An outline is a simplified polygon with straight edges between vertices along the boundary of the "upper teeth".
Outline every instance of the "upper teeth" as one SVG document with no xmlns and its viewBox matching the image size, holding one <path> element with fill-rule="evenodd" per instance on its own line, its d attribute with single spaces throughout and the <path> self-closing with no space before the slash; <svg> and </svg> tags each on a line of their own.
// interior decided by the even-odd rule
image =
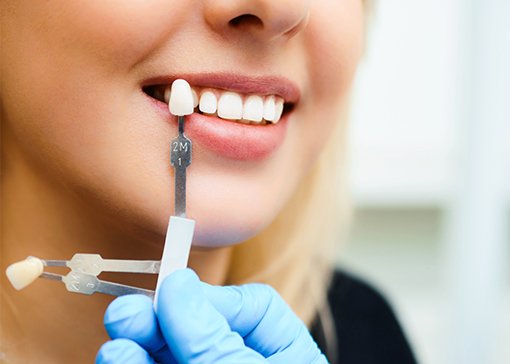
<svg viewBox="0 0 510 364">
<path fill-rule="evenodd" d="M 275 95 L 264 96 L 254 95 L 242 95 L 235 92 L 209 88 L 197 89 L 192 89 L 193 99 L 195 108 L 198 106 L 199 111 L 205 114 L 214 115 L 220 118 L 230 120 L 237 120 L 244 123 L 261 124 L 264 120 L 276 124 L 280 119 L 283 112 L 284 104 L 283 98 Z M 171 95 L 171 87 L 166 87 L 164 93 L 164 101 L 168 103 Z"/>
</svg>

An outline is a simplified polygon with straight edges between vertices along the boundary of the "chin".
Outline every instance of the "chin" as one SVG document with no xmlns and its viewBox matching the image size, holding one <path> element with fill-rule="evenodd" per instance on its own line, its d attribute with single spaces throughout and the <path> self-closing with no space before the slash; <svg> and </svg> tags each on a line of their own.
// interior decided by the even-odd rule
<svg viewBox="0 0 510 364">
<path fill-rule="evenodd" d="M 255 236 L 265 228 L 269 222 L 254 223 L 253 221 L 238 219 L 238 221 L 231 221 L 222 225 L 217 222 L 215 222 L 200 220 L 202 222 L 197 222 L 196 228 L 192 245 L 197 247 L 212 248 L 217 248 L 235 245 L 247 240 Z"/>
<path fill-rule="evenodd" d="M 276 218 L 292 191 L 288 186 L 278 179 L 272 179 L 260 168 L 233 170 L 216 165 L 214 169 L 208 168 L 197 161 L 199 167 L 190 170 L 187 186 L 187 203 L 186 217 L 196 221 L 193 245 L 199 247 L 224 247 L 241 243 L 259 234 Z M 171 173 L 158 176 L 153 175 L 133 185 L 133 181 L 115 185 L 122 188 L 122 193 L 108 194 L 110 212 L 113 207 L 114 220 L 125 222 L 119 225 L 119 229 L 130 229 L 129 225 L 136 229 L 135 236 L 140 236 L 143 241 L 163 243 L 167 228 L 169 218 L 173 213 L 173 179 Z M 112 196 L 116 197 L 113 202 Z M 272 184 L 267 182 L 272 180 Z"/>
<path fill-rule="evenodd" d="M 212 194 L 208 191 L 203 195 L 190 198 L 189 218 L 196 220 L 196 228 L 193 242 L 193 246 L 206 247 L 223 247 L 238 244 L 255 236 L 265 229 L 274 219 L 281 209 L 280 203 L 274 199 L 270 202 L 261 196 L 258 191 L 250 190 L 249 188 L 236 190 L 235 184 L 229 189 Z"/>
</svg>

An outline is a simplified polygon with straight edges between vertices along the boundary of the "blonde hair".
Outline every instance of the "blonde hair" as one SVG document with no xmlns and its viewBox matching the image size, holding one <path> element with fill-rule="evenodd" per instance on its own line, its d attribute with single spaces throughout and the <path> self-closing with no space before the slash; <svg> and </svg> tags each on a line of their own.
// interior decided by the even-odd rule
<svg viewBox="0 0 510 364">
<path fill-rule="evenodd" d="M 227 280 L 228 284 L 240 284 L 250 282 L 261 282 L 269 284 L 275 288 L 303 321 L 309 325 L 326 302 L 326 295 L 335 261 L 336 243 L 340 238 L 340 232 L 348 220 L 348 210 L 345 195 L 345 188 L 342 184 L 345 180 L 342 175 L 345 156 L 344 151 L 346 136 L 346 114 L 337 123 L 334 134 L 329 140 L 313 168 L 304 179 L 291 199 L 270 226 L 257 236 L 235 247 Z"/>
</svg>

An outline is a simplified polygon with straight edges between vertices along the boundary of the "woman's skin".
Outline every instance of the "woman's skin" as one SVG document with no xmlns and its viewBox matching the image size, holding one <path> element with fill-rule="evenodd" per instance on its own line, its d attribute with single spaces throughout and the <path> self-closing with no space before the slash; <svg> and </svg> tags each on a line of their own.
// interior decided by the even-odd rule
<svg viewBox="0 0 510 364">
<path fill-rule="evenodd" d="M 361 0 L 192 0 L 184 1 L 150 0 L 32 1 L 2 0 L 1 7 L 1 32 L 2 202 L 2 268 L 29 255 L 55 259 L 69 259 L 75 252 L 98 253 L 110 258 L 153 259 L 160 258 L 169 215 L 173 212 L 173 171 L 169 164 L 169 141 L 177 134 L 176 121 L 158 111 L 141 89 L 150 78 L 168 75 L 225 74 L 256 79 L 260 77 L 283 77 L 296 86 L 300 96 L 289 116 L 284 142 L 270 154 L 254 160 L 233 159 L 195 142 L 192 166 L 188 170 L 187 200 L 189 216 L 197 221 L 194 245 L 205 247 L 192 249 L 190 264 L 203 280 L 221 285 L 228 269 L 230 246 L 256 235 L 274 219 L 318 156 L 346 104 L 348 93 L 362 50 L 363 28 L 363 4 Z M 13 291 L 2 274 L 2 332 L 0 352 L 8 362 L 66 363 L 91 362 L 100 344 L 106 340 L 101 317 L 111 297 L 69 294 L 61 284 L 40 280 L 22 292 Z M 124 282 L 152 287 L 153 281 L 129 276 Z"/>
</svg>

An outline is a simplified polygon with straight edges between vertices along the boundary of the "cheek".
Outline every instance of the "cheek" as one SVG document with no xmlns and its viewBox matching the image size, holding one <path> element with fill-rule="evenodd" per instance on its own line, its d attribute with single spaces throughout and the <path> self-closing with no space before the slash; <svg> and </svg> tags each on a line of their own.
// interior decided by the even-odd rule
<svg viewBox="0 0 510 364">
<path fill-rule="evenodd" d="M 111 206 L 112 211 L 128 210 L 122 203 L 126 196 L 144 202 L 144 192 L 156 185 L 154 194 L 168 193 L 169 183 L 159 184 L 153 182 L 168 178 L 168 169 L 163 160 L 156 176 L 145 159 L 158 160 L 153 155 L 161 155 L 157 138 L 153 129 L 147 127 L 142 107 L 133 107 L 140 98 L 133 94 L 133 86 L 139 77 L 129 71 L 143 56 L 158 44 L 176 25 L 171 22 L 172 10 L 168 1 L 134 1 L 121 1 L 67 1 L 19 2 L 13 3 L 14 12 L 2 18 L 2 53 L 1 57 L 2 95 L 2 115 L 27 157 L 44 170 L 45 174 L 71 187 L 91 201 L 91 195 Z M 168 209 L 169 203 L 156 206 L 155 211 L 163 216 Z M 142 209 L 138 203 L 130 214 L 147 215 Z M 128 130 L 127 125 L 136 131 L 135 136 Z M 146 140 L 157 140 L 152 143 L 142 142 Z M 141 150 L 146 153 L 135 153 Z M 175 9 L 174 14 L 181 10 Z"/>
<path fill-rule="evenodd" d="M 136 121 L 145 119 L 130 112 L 132 93 L 139 76 L 132 69 L 181 25 L 174 19 L 186 19 L 183 13 L 189 11 L 185 2 L 171 2 L 164 0 L 135 0 L 85 1 L 50 0 L 46 1 L 26 2 L 14 1 L 8 6 L 14 11 L 2 17 L 2 111 L 18 139 L 34 158 L 39 158 L 42 164 L 50 164 L 58 170 L 63 166 L 93 166 L 102 161 L 114 166 L 119 164 L 112 161 L 117 154 L 129 155 L 129 136 L 124 126 L 130 124 L 145 133 L 150 133 L 144 125 L 136 125 Z M 109 152 L 101 155 L 98 151 L 103 149 Z M 84 168 L 83 173 L 94 170 Z"/>
<path fill-rule="evenodd" d="M 90 62 L 103 65 L 107 72 L 123 72 L 133 67 L 152 51 L 161 45 L 169 35 L 175 33 L 181 25 L 179 19 L 186 19 L 185 15 L 189 10 L 184 2 L 174 2 L 162 0 L 130 0 L 129 2 L 118 0 L 105 1 L 97 0 L 83 2 L 69 1 L 60 1 L 58 6 L 49 6 L 58 13 L 54 16 L 44 17 L 48 10 L 42 6 L 38 18 L 42 17 L 41 25 L 47 30 L 47 40 L 58 44 L 65 52 L 61 53 L 74 57 L 75 62 L 80 58 L 86 64 Z"/>
<path fill-rule="evenodd" d="M 306 160 L 312 163 L 325 145 L 335 126 L 339 121 L 348 103 L 348 97 L 357 67 L 363 51 L 364 27 L 364 9 L 362 0 L 353 0 L 335 1 L 325 0 L 314 2 L 312 9 L 311 20 L 304 34 L 306 46 L 309 81 L 306 94 L 307 101 L 304 112 L 305 127 L 300 130 L 301 149 L 296 151 L 302 155 L 302 160 Z"/>
<path fill-rule="evenodd" d="M 308 60 L 310 77 L 313 81 L 310 87 L 310 93 L 314 99 L 315 104 L 324 106 L 337 104 L 349 89 L 363 50 L 364 26 L 364 9 L 362 0 L 353 0 L 335 1 L 325 0 L 316 2 L 312 8 L 311 21 L 305 34 L 309 58 Z"/>
<path fill-rule="evenodd" d="M 313 79 L 327 81 L 332 87 L 336 85 L 341 86 L 341 81 L 350 80 L 363 51 L 364 27 L 364 6 L 362 0 L 354 0 L 332 1 L 326 0 L 317 2 L 317 6 L 312 8 L 311 21 L 305 33 L 307 47 L 310 57 L 309 61 L 313 68 Z"/>
<path fill-rule="evenodd" d="M 19 75 L 28 74 L 33 82 L 37 82 L 39 76 L 50 73 L 91 69 L 106 76 L 125 75 L 127 71 L 132 71 L 145 57 L 163 44 L 170 34 L 175 35 L 178 31 L 190 10 L 188 2 L 175 2 L 163 0 L 131 0 L 127 2 L 119 0 L 103 1 L 99 0 L 81 1 L 52 0 L 46 1 L 25 2 L 15 1 L 5 7 L 13 10 L 2 15 L 2 53 L 3 68 L 7 64 L 24 66 Z M 32 64 L 35 54 L 38 64 Z M 49 66 L 44 68 L 45 59 Z"/>
</svg>

